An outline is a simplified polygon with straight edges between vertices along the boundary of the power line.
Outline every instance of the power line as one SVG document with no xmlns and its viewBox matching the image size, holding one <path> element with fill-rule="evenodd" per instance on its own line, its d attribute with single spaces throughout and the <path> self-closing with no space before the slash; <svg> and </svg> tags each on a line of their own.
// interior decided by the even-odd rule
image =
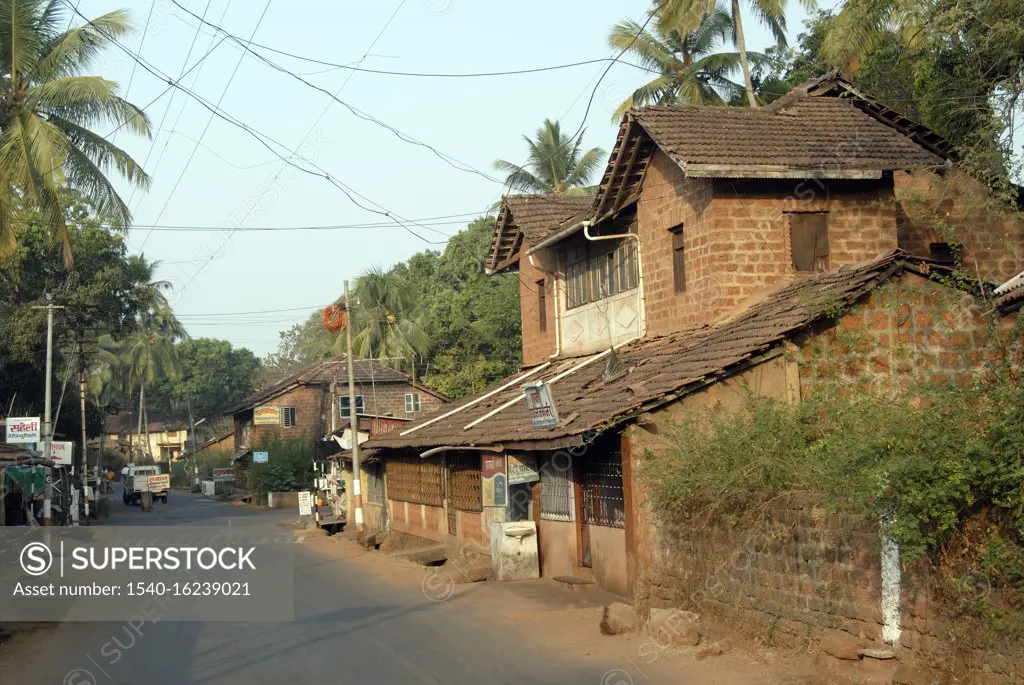
<svg viewBox="0 0 1024 685">
<path fill-rule="evenodd" d="M 272 61 L 249 47 L 249 43 L 243 44 L 240 39 L 216 24 L 203 20 L 176 0 L 171 1 L 185 12 L 228 37 L 234 42 L 242 47 L 244 51 L 252 55 L 270 67 L 299 81 L 305 85 L 326 95 L 349 110 L 356 117 L 373 123 L 388 130 L 401 140 L 410 144 L 426 148 L 443 161 L 458 170 L 478 175 L 493 183 L 502 183 L 498 179 L 469 165 L 429 144 L 419 140 L 393 126 L 342 100 L 328 90 L 309 81 L 292 71 Z"/>
<path fill-rule="evenodd" d="M 157 224 L 169 205 L 196 154 L 202 141 L 212 124 L 215 116 L 211 113 L 203 130 L 195 144 L 186 162 L 153 223 Z M 214 107 L 219 109 L 244 59 L 244 52 L 239 58 Z M 260 27 L 266 15 L 273 0 L 268 0 L 249 38 L 250 42 Z M 152 228 L 144 238 L 138 250 L 140 255 L 152 234 Z"/>
<path fill-rule="evenodd" d="M 151 0 L 150 7 L 147 14 L 147 18 L 143 28 L 143 32 L 140 41 L 138 51 L 141 54 L 148 31 L 149 25 L 152 17 L 152 13 L 156 3 L 156 0 Z M 125 91 L 124 100 L 128 99 L 136 71 L 137 63 L 133 63 L 129 80 Z"/>
</svg>

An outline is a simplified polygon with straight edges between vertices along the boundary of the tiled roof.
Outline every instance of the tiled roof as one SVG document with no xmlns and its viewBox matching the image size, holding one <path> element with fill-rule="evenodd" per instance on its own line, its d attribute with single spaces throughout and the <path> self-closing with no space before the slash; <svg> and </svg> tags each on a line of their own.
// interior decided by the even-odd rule
<svg viewBox="0 0 1024 685">
<path fill-rule="evenodd" d="M 837 305 L 851 303 L 914 261 L 898 250 L 873 261 L 806 277 L 781 288 L 731 321 L 628 344 L 616 351 L 617 363 L 607 380 L 604 376 L 609 355 L 558 360 L 537 374 L 526 371 L 492 385 L 483 391 L 421 419 L 410 426 L 369 441 L 366 448 L 416 448 L 494 445 L 543 448 L 578 443 L 583 433 L 605 429 L 634 415 L 686 394 L 771 350 L 790 334 L 823 317 Z M 567 374 L 550 385 L 562 421 L 553 429 L 533 429 L 523 400 L 466 429 L 471 423 L 506 403 L 524 396 L 520 385 L 527 380 L 549 380 L 561 374 Z M 482 397 L 506 384 L 510 387 L 480 401 Z M 588 366 L 571 371 L 589 361 Z"/>
<path fill-rule="evenodd" d="M 104 432 L 109 435 L 121 435 L 137 431 L 139 417 L 137 411 L 132 413 L 125 411 L 118 414 L 104 417 Z M 155 412 L 148 412 L 148 432 L 153 433 L 172 431 L 188 430 L 189 426 L 186 418 Z"/>
<path fill-rule="evenodd" d="M 500 269 L 502 264 L 513 260 L 524 238 L 530 246 L 534 246 L 558 231 L 588 218 L 594 203 L 594 195 L 570 195 L 550 193 L 543 195 L 512 195 L 503 197 L 486 263 L 493 269 Z"/>
<path fill-rule="evenodd" d="M 784 108 L 708 107 L 685 106 L 653 107 L 636 111 L 632 114 L 663 151 L 684 165 L 693 164 L 740 166 L 785 167 L 826 172 L 838 170 L 889 170 L 942 164 L 944 160 L 915 143 L 911 139 L 863 112 L 847 99 L 808 96 L 797 99 Z"/>
<path fill-rule="evenodd" d="M 336 380 L 340 383 L 347 382 L 347 366 L 344 355 L 312 363 L 293 373 L 274 384 L 255 393 L 241 402 L 226 410 L 225 414 L 229 415 L 255 406 L 274 397 L 295 386 L 304 385 L 327 385 Z M 411 383 L 409 376 L 371 360 L 363 359 L 356 359 L 353 368 L 354 381 L 360 383 Z M 445 399 L 443 395 L 422 386 L 420 389 Z"/>
<path fill-rule="evenodd" d="M 996 300 L 996 305 L 1002 308 L 1005 308 L 1018 305 L 1024 301 L 1024 272 L 1022 272 L 999 287 L 995 290 Z"/>
</svg>

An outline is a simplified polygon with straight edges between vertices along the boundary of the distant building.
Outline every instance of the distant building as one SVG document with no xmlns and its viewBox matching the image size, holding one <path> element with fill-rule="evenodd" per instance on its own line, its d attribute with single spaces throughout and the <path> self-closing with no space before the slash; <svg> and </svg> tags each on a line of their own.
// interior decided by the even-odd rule
<svg viewBox="0 0 1024 685">
<path fill-rule="evenodd" d="M 188 448 L 189 425 L 186 418 L 157 412 L 150 412 L 148 424 L 140 428 L 138 414 L 123 413 L 106 417 L 104 424 L 103 444 L 105 448 L 115 449 L 130 458 L 133 454 L 137 458 L 151 455 L 156 462 L 167 462 L 179 459 Z"/>
</svg>

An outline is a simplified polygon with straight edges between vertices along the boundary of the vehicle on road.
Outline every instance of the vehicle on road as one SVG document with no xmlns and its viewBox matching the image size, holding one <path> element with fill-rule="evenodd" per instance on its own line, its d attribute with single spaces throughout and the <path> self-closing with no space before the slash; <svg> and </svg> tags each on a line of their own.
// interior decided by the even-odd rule
<svg viewBox="0 0 1024 685">
<path fill-rule="evenodd" d="M 162 475 L 160 469 L 157 465 L 133 465 L 126 467 L 124 474 L 124 481 L 123 502 L 128 505 L 137 505 L 141 503 L 142 493 L 147 490 L 153 493 L 153 500 L 160 500 L 166 504 L 168 497 L 168 489 L 166 485 L 159 486 L 157 490 L 150 487 L 150 477 Z"/>
</svg>

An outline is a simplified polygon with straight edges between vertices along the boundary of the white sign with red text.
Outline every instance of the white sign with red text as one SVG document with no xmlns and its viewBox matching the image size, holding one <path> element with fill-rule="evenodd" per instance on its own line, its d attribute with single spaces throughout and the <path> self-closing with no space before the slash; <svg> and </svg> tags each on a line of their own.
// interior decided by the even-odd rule
<svg viewBox="0 0 1024 685">
<path fill-rule="evenodd" d="M 56 465 L 63 466 L 72 466 L 73 443 L 69 441 L 55 441 L 51 443 L 50 457 Z"/>
<path fill-rule="evenodd" d="M 6 434 L 5 439 L 8 444 L 24 444 L 41 442 L 41 424 L 40 417 L 10 417 L 6 419 Z"/>
</svg>

